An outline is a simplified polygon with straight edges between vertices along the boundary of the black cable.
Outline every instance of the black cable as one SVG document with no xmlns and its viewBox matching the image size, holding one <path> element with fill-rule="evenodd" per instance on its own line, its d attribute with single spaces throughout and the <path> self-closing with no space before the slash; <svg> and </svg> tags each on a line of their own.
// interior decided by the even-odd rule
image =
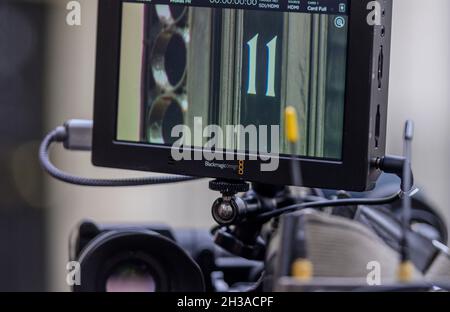
<svg viewBox="0 0 450 312">
<path fill-rule="evenodd" d="M 54 166 L 50 160 L 49 153 L 50 148 L 53 143 L 63 143 L 69 138 L 65 127 L 58 127 L 52 131 L 45 137 L 40 146 L 39 155 L 40 162 L 44 170 L 50 175 L 56 179 L 67 183 L 81 186 L 102 187 L 119 187 L 140 186 L 153 185 L 166 184 L 190 181 L 198 179 L 200 178 L 181 176 L 170 176 L 150 177 L 119 179 L 100 179 L 86 178 L 75 176 L 60 170 Z"/>
<path fill-rule="evenodd" d="M 393 195 L 386 197 L 382 198 L 370 199 L 352 199 L 330 200 L 325 200 L 321 201 L 298 204 L 286 207 L 278 210 L 265 213 L 257 216 L 256 219 L 259 221 L 264 222 L 269 220 L 280 216 L 287 213 L 291 213 L 299 210 L 315 208 L 335 207 L 344 206 L 367 205 L 367 206 L 388 204 L 396 201 L 402 198 L 403 193 L 404 192 L 400 191 Z"/>
</svg>

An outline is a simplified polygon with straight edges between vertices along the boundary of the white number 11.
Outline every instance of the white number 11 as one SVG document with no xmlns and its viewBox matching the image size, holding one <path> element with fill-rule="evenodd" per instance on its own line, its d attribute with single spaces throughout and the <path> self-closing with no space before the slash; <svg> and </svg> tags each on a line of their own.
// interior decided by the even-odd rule
<svg viewBox="0 0 450 312">
<path fill-rule="evenodd" d="M 275 82 L 276 60 L 277 36 L 275 36 L 266 46 L 268 50 L 267 84 L 266 96 L 275 97 Z M 247 42 L 249 49 L 249 70 L 248 85 L 248 89 L 247 93 L 257 95 L 256 86 L 256 80 L 257 58 L 257 52 L 258 40 L 259 34 L 256 34 L 251 40 Z"/>
</svg>

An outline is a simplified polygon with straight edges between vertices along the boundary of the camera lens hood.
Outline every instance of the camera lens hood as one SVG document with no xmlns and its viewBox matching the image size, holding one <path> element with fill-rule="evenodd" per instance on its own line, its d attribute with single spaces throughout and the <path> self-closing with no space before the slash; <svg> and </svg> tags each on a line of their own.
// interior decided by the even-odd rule
<svg viewBox="0 0 450 312">
<path fill-rule="evenodd" d="M 107 283 L 109 279 L 119 267 L 133 266 L 133 263 L 139 262 L 145 266 L 148 275 L 155 281 L 155 292 L 165 291 L 176 292 L 190 291 L 199 292 L 204 291 L 204 281 L 202 273 L 199 267 L 185 251 L 173 241 L 152 231 L 136 229 L 128 229 L 121 231 L 109 231 L 98 236 L 89 243 L 82 251 L 79 258 L 81 283 L 74 286 L 74 292 L 102 292 L 107 291 Z"/>
</svg>

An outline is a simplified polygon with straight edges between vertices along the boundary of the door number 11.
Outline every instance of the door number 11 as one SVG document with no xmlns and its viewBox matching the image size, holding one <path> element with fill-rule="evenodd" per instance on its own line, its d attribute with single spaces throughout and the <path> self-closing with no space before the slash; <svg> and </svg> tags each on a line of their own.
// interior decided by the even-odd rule
<svg viewBox="0 0 450 312">
<path fill-rule="evenodd" d="M 271 97 L 275 97 L 275 80 L 276 60 L 277 40 L 278 36 L 275 36 L 270 42 L 265 45 L 268 51 L 267 83 L 266 90 L 266 96 Z M 257 59 L 257 51 L 259 34 L 256 34 L 252 39 L 247 42 L 249 53 L 249 67 L 248 88 L 247 93 L 257 95 L 256 86 L 256 81 Z"/>
</svg>

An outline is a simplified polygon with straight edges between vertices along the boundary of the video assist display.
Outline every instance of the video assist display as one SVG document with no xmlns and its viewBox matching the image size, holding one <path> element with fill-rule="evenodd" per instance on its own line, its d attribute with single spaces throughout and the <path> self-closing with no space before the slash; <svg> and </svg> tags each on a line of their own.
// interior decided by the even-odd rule
<svg viewBox="0 0 450 312">
<path fill-rule="evenodd" d="M 267 1 L 259 0 L 245 8 L 225 8 L 218 5 L 204 6 L 124 2 L 122 8 L 121 42 L 117 126 L 117 141 L 171 146 L 179 137 L 172 137 L 172 129 L 179 124 L 193 129 L 215 124 L 225 129 L 228 125 L 257 126 L 267 126 L 270 134 L 271 126 L 279 126 L 279 154 L 293 154 L 297 156 L 338 160 L 342 158 L 348 26 L 348 5 L 346 1 L 281 1 L 283 6 L 272 7 L 277 1 Z M 285 138 L 284 123 L 284 112 L 287 106 L 294 106 L 298 111 L 300 143 L 293 149 Z M 224 131 L 223 148 L 258 152 L 242 144 L 239 134 Z M 203 147 L 206 139 L 201 142 L 188 141 L 194 147 Z"/>
</svg>

